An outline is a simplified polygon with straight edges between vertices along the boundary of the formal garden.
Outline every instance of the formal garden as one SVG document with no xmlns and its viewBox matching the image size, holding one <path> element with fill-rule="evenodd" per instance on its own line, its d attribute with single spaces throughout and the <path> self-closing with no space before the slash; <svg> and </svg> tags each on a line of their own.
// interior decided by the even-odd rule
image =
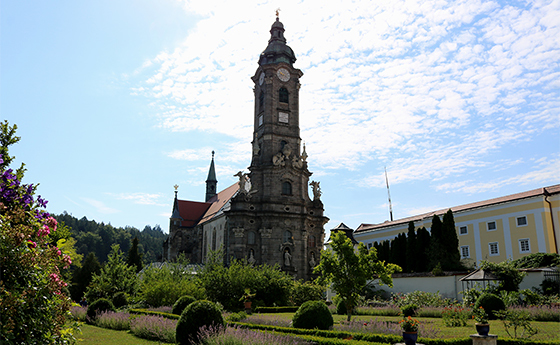
<svg viewBox="0 0 560 345">
<path fill-rule="evenodd" d="M 560 344 L 560 302 L 558 281 L 546 280 L 534 289 L 518 290 L 524 274 L 510 261 L 497 264 L 482 261 L 481 265 L 501 278 L 497 283 L 464 291 L 463 301 L 450 300 L 437 293 L 415 292 L 407 294 L 394 294 L 388 299 L 381 298 L 383 286 L 392 286 L 392 274 L 402 270 L 398 265 L 379 260 L 375 249 L 368 250 L 360 243 L 356 249 L 343 233 L 331 234 L 331 249 L 323 252 L 313 281 L 298 281 L 276 266 L 254 265 L 244 260 L 233 260 L 226 267 L 223 251 L 211 252 L 204 266 L 195 268 L 180 256 L 177 261 L 143 267 L 134 263 L 134 244 L 126 257 L 117 244 L 113 245 L 107 261 L 99 270 L 92 272 L 88 283 L 78 301 L 71 301 L 71 266 L 80 264 L 82 258 L 76 253 L 69 230 L 46 212 L 47 200 L 35 195 L 36 185 L 22 183 L 24 166 L 14 170 L 10 166 L 14 158 L 8 154 L 8 147 L 20 139 L 14 135 L 17 127 L 4 122 L 0 125 L 0 278 L 0 344 L 156 344 L 163 343 L 194 344 L 392 344 L 402 342 L 404 337 L 414 336 L 418 342 L 428 345 L 472 344 L 469 334 L 484 332 L 474 327 L 489 327 L 490 333 L 498 335 L 498 344 Z M 560 255 L 539 253 L 525 258 L 536 261 L 545 258 L 555 266 L 560 264 Z M 327 287 L 338 292 L 333 301 L 324 301 Z"/>
</svg>

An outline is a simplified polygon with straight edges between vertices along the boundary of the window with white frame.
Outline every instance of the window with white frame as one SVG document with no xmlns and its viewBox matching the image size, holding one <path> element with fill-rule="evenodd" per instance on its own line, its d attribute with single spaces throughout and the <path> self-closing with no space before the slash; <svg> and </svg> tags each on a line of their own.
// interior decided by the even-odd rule
<svg viewBox="0 0 560 345">
<path fill-rule="evenodd" d="M 520 216 L 522 217 L 518 217 L 516 218 L 517 226 L 519 227 L 526 226 L 527 224 L 527 217 L 525 216 Z"/>
<path fill-rule="evenodd" d="M 459 229 L 459 234 L 462 235 L 468 234 L 468 227 L 466 226 L 460 226 Z"/>
<path fill-rule="evenodd" d="M 519 239 L 519 244 L 520 252 L 523 253 L 527 253 L 531 252 L 530 247 L 530 240 L 526 238 L 527 239 Z"/>
<path fill-rule="evenodd" d="M 461 257 L 464 258 L 468 258 L 470 257 L 469 246 L 467 245 L 465 246 L 461 246 Z"/>
<path fill-rule="evenodd" d="M 494 221 L 492 221 L 487 223 L 487 229 L 488 231 L 492 231 L 497 229 L 496 222 Z"/>
<path fill-rule="evenodd" d="M 498 242 L 492 242 L 488 244 L 489 246 L 489 253 L 491 256 L 495 256 L 499 255 L 499 247 Z"/>
</svg>

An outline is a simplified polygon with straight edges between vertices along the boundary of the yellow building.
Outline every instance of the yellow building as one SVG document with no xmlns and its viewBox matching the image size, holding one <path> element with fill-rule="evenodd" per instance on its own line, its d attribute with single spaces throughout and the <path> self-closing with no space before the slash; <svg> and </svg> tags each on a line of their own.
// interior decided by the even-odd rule
<svg viewBox="0 0 560 345">
<path fill-rule="evenodd" d="M 560 229 L 560 184 L 493 199 L 464 205 L 452 207 L 459 244 L 459 248 L 462 259 L 473 259 L 477 264 L 482 260 L 500 262 L 509 259 L 517 259 L 529 254 L 538 252 L 549 253 L 559 253 Z M 392 239 L 399 234 L 408 231 L 408 222 L 413 221 L 416 229 L 423 227 L 430 230 L 432 217 L 435 213 L 441 218 L 448 208 L 380 224 L 361 224 L 354 234 L 356 240 L 365 244 L 370 248 L 374 242 L 381 242 Z"/>
</svg>

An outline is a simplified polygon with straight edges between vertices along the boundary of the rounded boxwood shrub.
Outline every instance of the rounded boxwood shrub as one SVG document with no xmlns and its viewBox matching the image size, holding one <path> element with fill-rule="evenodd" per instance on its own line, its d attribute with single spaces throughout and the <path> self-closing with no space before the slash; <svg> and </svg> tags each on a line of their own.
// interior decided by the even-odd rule
<svg viewBox="0 0 560 345">
<path fill-rule="evenodd" d="M 296 328 L 312 329 L 329 330 L 333 325 L 333 318 L 326 304 L 322 301 L 307 301 L 302 304 L 294 315 L 293 320 L 293 327 Z"/>
<path fill-rule="evenodd" d="M 177 315 L 181 315 L 181 314 L 185 309 L 185 308 L 193 302 L 197 301 L 195 300 L 197 299 L 192 296 L 187 295 L 180 297 L 174 304 L 172 308 L 172 313 Z"/>
<path fill-rule="evenodd" d="M 401 308 L 401 312 L 403 317 L 407 317 L 411 316 L 412 317 L 416 315 L 418 308 L 419 307 L 415 304 L 409 304 L 402 307 Z"/>
<path fill-rule="evenodd" d="M 213 327 L 220 327 L 224 325 L 224 321 L 220 310 L 216 304 L 206 300 L 199 300 L 188 305 L 182 313 L 177 323 L 176 330 L 176 341 L 181 345 L 194 344 L 198 344 L 198 333 L 200 328 L 204 326 Z"/>
<path fill-rule="evenodd" d="M 336 306 L 336 314 L 341 315 L 347 315 L 347 310 L 346 305 L 343 300 L 339 300 Z"/>
<path fill-rule="evenodd" d="M 481 307 L 485 310 L 488 315 L 489 319 L 496 319 L 495 311 L 505 310 L 505 304 L 500 297 L 494 294 L 490 293 L 484 293 L 476 300 L 474 308 L 477 309 Z"/>
<path fill-rule="evenodd" d="M 117 309 L 122 307 L 128 305 L 128 300 L 126 294 L 123 292 L 119 292 L 115 294 L 112 299 L 112 302 L 115 308 L 117 308 Z"/>
<path fill-rule="evenodd" d="M 116 311 L 114 306 L 112 302 L 105 298 L 102 298 L 98 299 L 89 305 L 87 309 L 87 320 L 90 322 L 94 322 L 95 319 L 97 315 L 98 314 L 102 312 L 109 311 Z"/>
</svg>

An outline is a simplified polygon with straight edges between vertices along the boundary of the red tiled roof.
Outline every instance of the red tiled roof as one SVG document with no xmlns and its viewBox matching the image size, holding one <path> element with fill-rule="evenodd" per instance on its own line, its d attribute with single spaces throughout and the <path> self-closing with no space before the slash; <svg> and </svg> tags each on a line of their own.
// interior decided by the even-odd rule
<svg viewBox="0 0 560 345">
<path fill-rule="evenodd" d="M 181 223 L 181 227 L 193 227 L 212 219 L 233 196 L 239 188 L 239 183 L 237 182 L 219 193 L 207 202 L 200 202 L 184 200 L 177 200 L 178 204 L 179 214 L 182 219 Z"/>
<path fill-rule="evenodd" d="M 200 220 L 199 223 L 200 224 L 212 219 L 233 196 L 237 192 L 239 188 L 239 182 L 237 182 L 220 192 L 215 196 L 208 201 L 212 204 L 211 205 Z"/>
<path fill-rule="evenodd" d="M 211 203 L 199 202 L 183 200 L 177 200 L 178 204 L 179 213 L 182 219 L 181 226 L 184 227 L 192 227 L 196 225 L 211 205 Z"/>
<path fill-rule="evenodd" d="M 392 221 L 387 221 L 377 224 L 369 224 L 363 223 L 357 228 L 355 232 L 360 232 L 373 230 L 389 226 L 402 224 L 412 221 L 419 221 L 428 218 L 433 217 L 434 213 L 440 215 L 445 213 L 450 208 L 454 213 L 462 211 L 504 203 L 523 199 L 546 194 L 544 193 L 552 194 L 556 194 L 560 193 L 560 184 L 552 186 L 541 188 L 492 199 L 453 207 L 404 218 Z"/>
</svg>

